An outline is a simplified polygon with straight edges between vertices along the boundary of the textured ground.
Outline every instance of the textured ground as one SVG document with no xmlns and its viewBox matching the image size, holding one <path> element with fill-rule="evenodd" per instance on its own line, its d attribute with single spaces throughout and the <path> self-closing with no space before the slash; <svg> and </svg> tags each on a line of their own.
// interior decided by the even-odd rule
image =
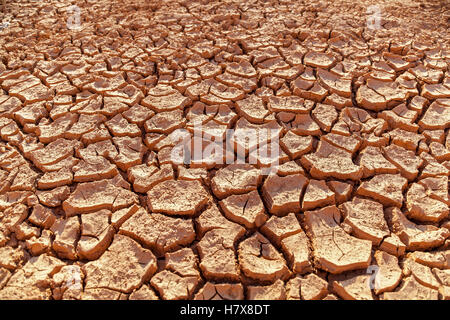
<svg viewBox="0 0 450 320">
<path fill-rule="evenodd" d="M 0 299 L 412 299 L 450 299 L 450 234 L 448 177 L 450 168 L 450 7 L 447 1 L 200 1 L 126 1 L 100 0 L 70 1 L 10 1 L 5 14 L 0 14 L 0 272 Z M 226 128 L 238 131 L 272 129 L 280 143 L 278 174 L 266 176 L 262 169 L 271 163 L 250 151 L 254 164 L 222 164 L 196 158 L 184 166 L 170 157 L 175 144 L 170 134 L 182 128 L 191 134 L 199 122 L 205 135 L 215 133 L 224 138 Z M 67 30 L 68 6 L 77 3 L 81 11 L 81 30 Z M 381 30 L 372 30 L 366 26 L 369 5 L 380 5 Z M 236 135 L 234 148 L 241 142 Z"/>
</svg>

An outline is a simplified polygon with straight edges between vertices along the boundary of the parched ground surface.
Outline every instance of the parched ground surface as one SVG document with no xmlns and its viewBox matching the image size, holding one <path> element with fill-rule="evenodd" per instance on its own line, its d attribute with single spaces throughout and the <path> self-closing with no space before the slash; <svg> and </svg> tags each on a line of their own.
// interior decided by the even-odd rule
<svg viewBox="0 0 450 320">
<path fill-rule="evenodd" d="M 112 1 L 27 1 L 9 1 L 6 13 L 0 15 L 0 206 L 0 299 L 450 299 L 450 234 L 448 177 L 450 168 L 450 98 L 449 3 L 445 1 Z M 241 140 L 238 133 L 231 139 L 234 148 L 247 148 L 248 163 L 223 165 L 216 159 L 192 159 L 183 165 L 171 156 L 177 142 L 171 134 L 184 128 L 189 146 L 195 125 L 201 124 L 205 137 L 215 134 L 225 138 L 226 129 L 263 131 L 269 129 L 279 141 L 278 172 L 267 177 L 264 172 L 270 161 Z M 81 9 L 81 30 L 68 30 L 67 21 L 75 21 L 66 10 L 74 3 Z M 374 9 L 369 6 L 379 5 L 381 22 L 379 31 L 365 25 Z"/>
</svg>

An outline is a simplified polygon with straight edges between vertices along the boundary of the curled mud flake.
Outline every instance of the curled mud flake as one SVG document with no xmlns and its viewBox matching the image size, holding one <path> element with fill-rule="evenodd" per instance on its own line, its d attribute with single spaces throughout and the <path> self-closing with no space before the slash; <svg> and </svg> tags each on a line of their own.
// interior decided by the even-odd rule
<svg viewBox="0 0 450 320">
<path fill-rule="evenodd" d="M 95 114 L 91 115 L 87 114 L 82 114 L 78 117 L 78 121 L 71 126 L 71 128 L 64 133 L 64 138 L 69 139 L 80 139 L 80 137 L 89 133 L 94 133 L 93 131 L 103 122 L 106 120 L 106 116 Z"/>
<path fill-rule="evenodd" d="M 424 167 L 419 177 L 422 178 L 434 177 L 441 176 L 449 176 L 450 174 L 450 167 L 448 164 L 449 162 L 444 162 L 441 164 L 438 162 L 430 155 L 427 153 L 423 152 L 419 155 L 424 159 Z"/>
<path fill-rule="evenodd" d="M 440 281 L 438 281 L 438 278 L 435 273 L 433 273 L 431 268 L 422 264 L 418 263 L 413 260 L 406 258 L 403 263 L 403 273 L 406 275 L 411 275 L 421 284 L 427 287 L 437 290 L 441 286 Z"/>
<path fill-rule="evenodd" d="M 445 269 L 450 269 L 450 250 L 445 250 L 441 251 L 437 250 L 436 251 L 426 252 L 416 251 L 409 254 L 408 257 L 412 259 L 417 262 L 432 268 Z"/>
<path fill-rule="evenodd" d="M 433 268 L 432 271 L 434 274 L 440 285 L 439 284 L 439 289 L 441 289 L 443 287 L 449 287 L 450 285 L 450 274 L 449 270 L 442 270 L 435 268 Z"/>
<path fill-rule="evenodd" d="M 142 141 L 141 137 L 135 137 L 133 138 L 126 136 L 122 137 L 113 137 L 114 144 L 118 150 L 118 155 L 112 160 L 117 166 L 120 169 L 124 171 L 128 170 L 130 167 L 141 164 L 146 149 Z"/>
<path fill-rule="evenodd" d="M 141 134 L 141 132 L 139 128 L 136 124 L 129 123 L 121 114 L 118 114 L 110 120 L 105 123 L 106 126 L 113 135 L 117 137 L 124 136 L 134 137 L 142 135 Z"/>
<path fill-rule="evenodd" d="M 159 300 L 158 296 L 155 293 L 149 286 L 144 284 L 140 287 L 142 288 L 137 289 L 130 294 L 128 300 Z"/>
<path fill-rule="evenodd" d="M 349 98 L 345 98 L 334 93 L 330 94 L 332 95 L 327 96 L 323 102 L 324 104 L 331 105 L 335 107 L 340 110 L 346 107 L 352 107 L 353 105 L 352 100 Z"/>
<path fill-rule="evenodd" d="M 384 292 L 392 291 L 397 287 L 400 282 L 402 278 L 402 271 L 398 264 L 398 259 L 394 256 L 382 251 L 376 251 L 374 255 L 376 265 L 379 269 L 372 268 L 375 272 L 375 277 L 371 278 L 372 289 L 373 289 L 375 294 L 378 295 Z"/>
<path fill-rule="evenodd" d="M 208 202 L 208 195 L 201 183 L 199 181 L 173 180 L 168 180 L 161 182 L 152 188 L 147 192 L 148 204 L 150 211 L 164 213 L 171 215 L 182 215 L 191 216 L 196 214 Z"/>
<path fill-rule="evenodd" d="M 336 275 L 331 275 L 329 280 L 332 285 L 332 289 L 337 295 L 343 299 L 348 300 L 374 300 L 374 296 L 372 292 L 370 283 L 371 277 L 370 273 L 367 273 L 365 269 L 361 270 L 352 271 Z"/>
<path fill-rule="evenodd" d="M 394 105 L 418 94 L 417 89 L 415 88 L 408 88 L 404 86 L 399 82 L 388 82 L 371 79 L 368 79 L 366 85 L 361 86 L 358 90 L 356 96 L 356 102 L 364 108 L 374 111 L 380 111 L 386 108 L 386 107 Z"/>
<path fill-rule="evenodd" d="M 184 166 L 180 166 L 179 168 L 178 166 L 178 179 L 181 180 L 189 180 L 187 181 L 195 180 L 202 181 L 209 180 L 208 175 L 208 171 L 204 168 L 185 168 Z"/>
<path fill-rule="evenodd" d="M 272 112 L 282 112 L 303 113 L 308 113 L 312 109 L 313 105 L 307 101 L 299 97 L 293 96 L 289 96 L 287 97 L 270 97 L 268 103 L 268 109 Z"/>
<path fill-rule="evenodd" d="M 450 300 L 450 286 L 441 286 L 439 289 L 439 296 L 441 300 Z"/>
<path fill-rule="evenodd" d="M 39 119 L 47 114 L 45 107 L 43 107 L 42 103 L 38 104 L 31 104 L 21 109 L 22 102 L 18 98 L 14 97 L 10 97 L 6 96 L 6 99 L 0 99 L 0 111 L 2 115 L 7 116 L 8 114 L 15 115 L 15 117 L 23 126 L 26 122 L 31 123 L 36 123 Z"/>
<path fill-rule="evenodd" d="M 387 133 L 385 134 L 390 137 L 392 143 L 409 150 L 415 151 L 418 147 L 421 141 L 425 140 L 426 134 L 424 130 L 423 134 L 419 134 L 401 129 L 398 128 L 394 130 Z"/>
<path fill-rule="evenodd" d="M 361 145 L 361 140 L 359 137 L 355 136 L 346 136 L 338 134 L 333 133 L 329 133 L 329 134 L 323 136 L 323 140 L 327 141 L 330 144 L 343 149 L 351 153 L 352 157 L 358 150 Z"/>
<path fill-rule="evenodd" d="M 103 288 L 121 292 L 130 293 L 135 289 L 140 287 L 144 282 L 148 281 L 157 269 L 157 264 L 156 259 L 152 252 L 143 248 L 135 241 L 123 235 L 115 235 L 112 243 L 107 250 L 96 260 L 83 265 L 82 269 L 85 275 L 85 290 L 90 289 Z"/>
<path fill-rule="evenodd" d="M 40 236 L 33 236 L 25 241 L 25 245 L 26 247 L 33 256 L 38 256 L 49 251 L 52 246 L 52 237 L 53 233 L 49 230 L 42 230 Z"/>
<path fill-rule="evenodd" d="M 450 160 L 450 150 L 447 149 L 443 144 L 436 142 L 431 142 L 429 146 L 431 153 L 431 154 L 437 161 L 441 162 Z"/>
<path fill-rule="evenodd" d="M 395 206 L 400 208 L 403 203 L 403 192 L 407 185 L 407 179 L 399 175 L 387 174 L 380 174 L 375 176 L 370 180 L 363 182 L 357 190 L 357 194 L 364 196 L 370 197 L 378 201 L 384 205 L 389 206 Z"/>
<path fill-rule="evenodd" d="M 174 178 L 174 175 L 172 166 L 168 164 L 161 165 L 159 169 L 156 165 L 141 164 L 128 169 L 128 177 L 129 181 L 133 184 L 133 188 L 135 192 L 146 193 L 153 187 L 159 183 L 166 180 L 170 180 Z"/>
<path fill-rule="evenodd" d="M 431 130 L 442 129 L 448 128 L 450 124 L 450 109 L 448 106 L 440 104 L 436 101 L 432 103 L 418 123 L 422 129 L 427 129 Z"/>
<path fill-rule="evenodd" d="M 27 88 L 22 87 L 20 88 L 15 88 L 14 92 L 10 92 L 11 96 L 14 96 L 20 99 L 25 105 L 31 104 L 36 102 L 52 100 L 53 96 L 53 92 L 43 84 L 39 83 L 35 85 Z"/>
<path fill-rule="evenodd" d="M 327 284 L 325 280 L 315 274 L 312 273 L 307 275 L 301 279 L 301 288 L 300 290 L 302 300 L 320 300 L 324 298 L 328 293 Z"/>
<path fill-rule="evenodd" d="M 247 78 L 251 78 L 257 75 L 256 71 L 252 65 L 247 61 L 243 60 L 239 62 L 240 63 L 235 62 L 228 64 L 226 70 L 230 73 L 239 76 Z"/>
<path fill-rule="evenodd" d="M 26 300 L 39 300 L 50 299 L 52 292 L 50 287 L 52 282 L 52 277 L 66 264 L 57 258 L 45 254 L 39 256 L 30 258 L 24 266 L 11 276 L 8 282 L 0 292 L 0 299 L 5 300 L 15 299 Z"/>
<path fill-rule="evenodd" d="M 309 114 L 296 114 L 294 119 L 293 120 L 293 121 L 288 124 L 286 129 L 290 129 L 295 133 L 299 135 L 310 136 L 308 135 L 315 136 L 320 136 L 321 132 L 321 128 L 320 127 L 313 119 Z"/>
<path fill-rule="evenodd" d="M 168 300 L 184 300 L 189 298 L 193 292 L 197 284 L 197 280 L 193 278 L 184 278 L 175 273 L 165 270 L 152 277 L 150 282 L 153 287 L 157 290 L 163 299 Z"/>
<path fill-rule="evenodd" d="M 68 186 L 61 186 L 63 187 L 59 187 L 49 190 L 41 191 L 37 191 L 36 194 L 38 198 L 40 203 L 46 206 L 51 207 L 57 207 L 61 205 L 63 201 L 67 199 L 68 198 L 70 194 L 70 190 Z"/>
<path fill-rule="evenodd" d="M 320 180 L 310 180 L 308 185 L 306 188 L 302 204 L 302 209 L 306 210 L 310 210 L 318 207 L 322 207 L 335 204 L 335 193 L 330 190 L 325 182 Z"/>
<path fill-rule="evenodd" d="M 280 139 L 280 144 L 284 151 L 288 154 L 291 159 L 296 159 L 305 154 L 311 151 L 313 147 L 313 138 L 310 136 L 302 136 L 298 135 L 291 131 L 289 131 Z"/>
<path fill-rule="evenodd" d="M 371 253 L 372 243 L 367 240 L 362 240 L 349 235 L 339 226 L 340 216 L 339 210 L 334 206 L 330 206 L 314 211 L 306 211 L 305 216 L 308 232 L 312 237 L 313 255 L 316 263 L 318 267 L 334 274 L 352 270 L 365 268 L 368 267 L 371 259 Z"/>
<path fill-rule="evenodd" d="M 236 109 L 239 115 L 245 117 L 248 121 L 252 123 L 259 124 L 269 121 L 266 119 L 271 112 L 267 109 L 266 109 L 263 103 L 263 100 L 255 95 L 252 95 L 247 98 L 236 102 Z"/>
<path fill-rule="evenodd" d="M 434 300 L 438 300 L 438 291 L 422 285 L 416 280 L 414 276 L 409 276 L 403 280 L 399 287 L 397 291 L 393 292 L 386 292 L 380 297 L 384 300 Z"/>
<path fill-rule="evenodd" d="M 311 51 L 307 53 L 304 57 L 304 63 L 309 66 L 313 67 L 322 68 L 329 68 L 333 66 L 335 62 L 335 58 L 328 54 L 324 53 Z"/>
<path fill-rule="evenodd" d="M 72 194 L 63 202 L 62 206 L 65 212 L 68 216 L 95 211 L 103 209 L 116 210 L 126 207 L 138 202 L 138 196 L 125 188 L 113 179 L 109 180 L 103 180 L 78 184 L 78 185 Z"/>
<path fill-rule="evenodd" d="M 427 250 L 441 246 L 450 235 L 450 230 L 445 228 L 441 228 L 431 225 L 425 225 L 417 224 L 407 219 L 405 215 L 396 207 L 390 207 L 385 210 L 385 215 L 387 220 L 393 231 L 401 240 L 406 245 L 406 249 L 410 251 L 415 251 L 417 250 L 422 251 Z"/>
<path fill-rule="evenodd" d="M 213 229 L 207 232 L 206 233 L 199 242 L 197 246 L 199 253 L 201 263 L 199 265 L 205 278 L 212 281 L 237 281 L 240 276 L 239 266 L 235 256 L 234 245 L 238 239 L 245 233 L 245 229 L 241 227 L 240 228 L 228 229 Z"/>
<path fill-rule="evenodd" d="M 145 122 L 145 125 L 144 125 L 146 132 L 152 132 L 169 134 L 176 129 L 180 128 L 187 122 L 183 118 L 183 112 L 180 110 L 173 110 L 175 111 L 164 112 L 160 112 Z M 138 134 L 140 136 L 140 130 Z"/>
<path fill-rule="evenodd" d="M 270 175 L 265 181 L 262 188 L 262 196 L 270 213 L 281 216 L 291 212 L 300 212 L 301 207 L 300 202 L 300 197 L 309 179 L 302 175 L 298 174 L 296 175 L 289 175 L 284 177 L 280 177 L 276 175 Z"/>
<path fill-rule="evenodd" d="M 178 92 L 174 92 L 170 94 L 162 96 L 156 96 L 150 95 L 143 99 L 141 102 L 142 105 L 151 109 L 155 111 L 155 112 L 168 111 L 176 109 L 182 109 L 186 106 L 190 104 L 191 100 L 189 98 L 182 95 Z"/>
<path fill-rule="evenodd" d="M 334 106 L 325 104 L 320 104 L 319 102 L 311 113 L 313 118 L 318 124 L 322 130 L 329 133 L 333 125 L 337 120 L 338 116 L 338 114 Z"/>
<path fill-rule="evenodd" d="M 364 239 L 371 240 L 374 245 L 379 245 L 384 238 L 390 235 L 390 232 L 387 224 L 384 218 L 383 206 L 379 203 L 374 201 L 361 198 L 353 198 L 353 200 L 342 204 L 340 208 L 344 218 L 343 224 L 350 226 L 353 234 L 359 238 Z"/>
<path fill-rule="evenodd" d="M 406 250 L 406 246 L 395 233 L 391 233 L 391 235 L 384 238 L 379 247 L 379 249 L 388 253 L 396 256 L 399 257 L 404 255 Z"/>
<path fill-rule="evenodd" d="M 44 175 L 40 177 L 37 183 L 37 187 L 40 189 L 51 189 L 66 185 L 70 185 L 71 184 L 73 180 L 73 176 L 72 172 L 61 169 L 61 170 L 53 172 L 48 172 L 44 174 Z"/>
<path fill-rule="evenodd" d="M 51 286 L 53 299 L 58 300 L 81 300 L 83 292 L 83 287 L 84 275 L 79 265 L 67 265 L 62 267 L 60 271 L 53 276 L 50 286 Z"/>
<path fill-rule="evenodd" d="M 289 300 L 300 300 L 301 298 L 300 294 L 301 292 L 301 280 L 302 280 L 301 276 L 297 276 L 287 281 L 285 288 L 286 288 L 286 299 Z"/>
<path fill-rule="evenodd" d="M 402 176 L 406 177 L 409 181 L 414 180 L 417 176 L 419 172 L 418 168 L 422 165 L 423 161 L 420 157 L 417 157 L 413 151 L 406 150 L 406 149 L 393 144 L 383 148 L 383 152 L 387 160 L 388 160 L 398 167 Z"/>
<path fill-rule="evenodd" d="M 117 167 L 102 156 L 96 156 L 94 157 L 84 157 L 84 159 L 79 161 L 76 165 L 72 167 L 73 175 L 73 180 L 76 182 L 86 182 L 93 181 L 101 179 L 107 179 L 115 177 L 118 173 Z"/>
<path fill-rule="evenodd" d="M 131 123 L 133 123 L 139 126 L 142 126 L 144 122 L 156 114 L 154 112 L 143 106 L 138 104 L 136 104 L 126 111 L 122 113 L 123 117 Z"/>
<path fill-rule="evenodd" d="M 432 194 L 430 189 L 425 187 L 423 184 L 414 183 L 410 187 L 406 195 L 407 216 L 418 221 L 427 222 L 438 222 L 449 216 L 449 207 L 447 203 L 436 199 L 436 193 Z M 444 182 L 445 198 L 448 198 L 447 186 L 448 182 Z M 426 179 L 432 179 L 431 177 Z M 443 195 L 442 191 L 440 195 Z M 429 182 L 430 180 L 425 181 Z"/>
<path fill-rule="evenodd" d="M 34 191 L 35 187 L 35 182 L 39 174 L 33 170 L 32 170 L 28 164 L 25 165 L 25 164 L 18 167 L 18 171 L 14 178 L 13 182 L 9 188 L 12 191 L 17 191 L 21 190 L 26 191 Z"/>
<path fill-rule="evenodd" d="M 195 238 L 193 224 L 190 220 L 168 217 L 164 215 L 153 213 L 148 213 L 144 208 L 139 208 L 135 213 L 131 213 L 132 215 L 120 226 L 119 233 L 126 235 L 146 246 L 153 248 L 158 254 L 173 250 L 184 245 L 190 244 Z M 171 228 L 166 228 L 167 223 Z"/>
<path fill-rule="evenodd" d="M 286 216 L 282 217 L 272 216 L 261 228 L 261 232 L 268 237 L 271 241 L 279 246 L 283 239 L 295 234 L 302 232 L 300 225 L 294 213 L 291 213 Z"/>
<path fill-rule="evenodd" d="M 431 100 L 435 99 L 444 98 L 449 98 L 450 96 L 450 88 L 444 85 L 439 83 L 440 84 L 427 84 L 423 85 L 422 90 L 422 95 L 426 98 Z"/>
<path fill-rule="evenodd" d="M 302 274 L 312 269 L 312 265 L 310 260 L 310 251 L 308 238 L 305 232 L 299 232 L 286 237 L 281 240 L 281 248 L 286 258 L 293 273 Z"/>
<path fill-rule="evenodd" d="M 66 132 L 71 128 L 74 123 L 76 123 L 78 118 L 76 114 L 68 114 L 58 118 L 54 121 L 50 123 L 46 124 L 42 124 L 42 122 L 37 126 L 36 133 L 39 137 L 39 141 L 43 143 L 47 143 L 55 141 L 64 137 Z"/>
<path fill-rule="evenodd" d="M 255 233 L 253 236 L 245 240 L 239 244 L 238 257 L 239 255 L 239 264 L 243 273 L 248 277 L 255 280 L 263 281 L 274 282 L 278 279 L 284 279 L 289 276 L 290 272 L 283 257 L 267 239 L 259 233 Z"/>
<path fill-rule="evenodd" d="M 245 158 L 249 152 L 256 150 L 259 147 L 272 141 L 276 141 L 281 136 L 282 128 L 277 121 L 273 120 L 260 125 L 251 123 L 244 118 L 240 118 L 236 123 L 234 130 L 229 138 L 229 142 L 234 148 L 234 150 L 237 154 L 237 164 L 243 163 Z"/>
<path fill-rule="evenodd" d="M 235 194 L 236 195 L 246 193 L 257 189 L 261 182 L 262 178 L 260 170 L 248 164 L 233 164 L 217 171 L 211 182 L 211 187 L 213 192 L 217 197 L 222 198 Z"/>
<path fill-rule="evenodd" d="M 302 277 L 298 276 L 288 281 L 286 285 L 287 297 L 290 300 L 320 300 L 326 297 L 328 293 L 328 283 L 324 279 L 313 273 L 311 273 Z"/>
<path fill-rule="evenodd" d="M 359 180 L 362 175 L 362 168 L 354 164 L 352 160 L 352 154 L 344 150 L 334 146 L 324 140 L 321 140 L 315 153 L 302 156 L 301 161 L 302 165 L 307 168 L 312 176 L 317 179 L 324 179 L 329 177 L 333 177 L 339 179 L 344 179 Z"/>
<path fill-rule="evenodd" d="M 350 98 L 352 93 L 351 86 L 351 81 L 352 80 L 338 77 L 337 75 L 322 69 L 318 69 L 317 74 L 319 80 L 323 87 L 333 93 L 346 98 Z"/>
<path fill-rule="evenodd" d="M 79 222 L 78 217 L 72 217 L 68 219 L 59 219 L 52 225 L 51 230 L 55 236 L 55 239 L 52 244 L 52 248 L 56 251 L 58 255 L 62 258 L 73 260 L 77 260 L 76 247 L 76 243 L 79 237 L 80 233 L 80 226 Z"/>
<path fill-rule="evenodd" d="M 75 141 L 63 139 L 59 139 L 55 141 L 48 144 L 45 148 L 36 150 L 31 153 L 31 159 L 36 167 L 40 169 L 44 169 L 46 165 L 51 165 L 59 162 L 73 155 L 74 154 L 74 150 L 80 148 L 80 143 Z"/>
<path fill-rule="evenodd" d="M 339 204 L 349 200 L 353 190 L 353 188 L 352 184 L 338 181 L 328 181 L 327 184 L 331 190 L 335 193 L 335 200 L 337 204 Z"/>
<path fill-rule="evenodd" d="M 261 226 L 268 218 L 265 212 L 264 206 L 262 201 L 257 191 L 255 190 L 247 194 L 239 195 L 233 195 L 219 202 L 220 205 L 226 217 L 231 220 L 237 223 L 243 224 L 246 228 L 253 228 Z"/>
<path fill-rule="evenodd" d="M 153 276 L 150 283 L 160 294 L 163 299 L 171 300 L 186 299 L 190 298 L 201 282 L 200 274 L 196 267 L 197 265 L 197 258 L 191 249 L 185 248 L 175 252 L 166 254 L 165 265 L 165 270 Z"/>
<path fill-rule="evenodd" d="M 234 237 L 238 234 L 245 233 L 245 228 L 236 223 L 229 220 L 221 213 L 216 205 L 209 203 L 207 209 L 203 211 L 200 215 L 196 220 L 197 230 L 199 231 L 199 235 L 202 236 L 208 231 L 216 229 L 223 230 L 229 230 Z"/>
<path fill-rule="evenodd" d="M 4 210 L 1 215 L 2 220 L 1 221 L 1 231 L 4 236 L 7 236 L 27 218 L 28 212 L 27 206 L 23 204 L 16 204 L 9 207 Z M 1 241 L 6 243 L 6 239 Z"/>
<path fill-rule="evenodd" d="M 385 97 L 378 93 L 376 91 L 365 85 L 363 85 L 358 89 L 357 94 L 357 100 L 358 104 L 367 109 L 370 110 L 380 111 L 386 108 L 386 101 Z"/>
<path fill-rule="evenodd" d="M 257 78 L 255 77 L 250 78 L 246 78 L 234 75 L 226 71 L 226 72 L 217 76 L 216 79 L 220 82 L 226 85 L 234 87 L 248 93 L 258 88 L 257 82 Z"/>
<path fill-rule="evenodd" d="M 15 235 L 18 240 L 26 240 L 40 235 L 40 229 L 31 225 L 26 222 L 22 222 L 22 223 L 14 228 Z"/>
<path fill-rule="evenodd" d="M 108 223 L 111 216 L 111 212 L 104 209 L 102 210 L 81 216 L 81 227 L 80 238 L 77 245 L 77 253 L 82 259 L 94 260 L 101 256 L 111 242 L 114 234 L 114 228 Z"/>
<path fill-rule="evenodd" d="M 407 131 L 416 132 L 418 131 L 419 127 L 415 122 L 418 116 L 418 112 L 412 109 L 407 108 L 406 104 L 402 103 L 391 110 L 387 110 L 379 113 L 378 117 L 385 120 L 391 129 L 399 128 Z"/>
<path fill-rule="evenodd" d="M 395 174 L 400 170 L 394 164 L 386 159 L 381 150 L 381 148 L 372 146 L 368 146 L 360 152 L 356 161 L 362 168 L 363 172 L 363 177 L 368 177 L 373 176 L 377 174 Z"/>
<path fill-rule="evenodd" d="M 283 280 L 277 280 L 274 284 L 266 286 L 248 286 L 247 291 L 247 300 L 286 300 L 286 291 Z"/>
<path fill-rule="evenodd" d="M 303 174 L 304 176 L 305 172 L 304 169 L 296 162 L 294 161 L 288 161 L 276 167 L 278 176 L 285 176 L 299 174 Z"/>
</svg>

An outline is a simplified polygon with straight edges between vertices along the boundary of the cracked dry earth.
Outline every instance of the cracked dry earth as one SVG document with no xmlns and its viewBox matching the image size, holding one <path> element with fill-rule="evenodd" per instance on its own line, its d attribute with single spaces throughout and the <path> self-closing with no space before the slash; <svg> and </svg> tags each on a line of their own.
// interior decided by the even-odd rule
<svg viewBox="0 0 450 320">
<path fill-rule="evenodd" d="M 0 44 L 0 299 L 450 299 L 450 221 L 449 217 L 450 123 L 450 97 L 449 4 L 442 1 L 190 1 L 24 1 L 8 3 L 7 11 L 1 15 Z M 170 157 L 175 144 L 171 133 L 185 128 L 193 141 L 194 123 L 201 123 L 205 137 L 213 133 L 225 138 L 225 129 L 271 131 L 279 141 L 278 172 L 267 177 L 262 170 L 272 163 L 244 146 L 253 163 L 223 165 L 216 159 L 195 159 L 184 165 Z M 374 4 L 380 6 L 381 30 L 367 29 L 367 8 Z M 76 3 L 81 9 L 81 30 L 68 30 L 69 6 Z M 234 148 L 243 142 L 235 135 Z"/>
</svg>

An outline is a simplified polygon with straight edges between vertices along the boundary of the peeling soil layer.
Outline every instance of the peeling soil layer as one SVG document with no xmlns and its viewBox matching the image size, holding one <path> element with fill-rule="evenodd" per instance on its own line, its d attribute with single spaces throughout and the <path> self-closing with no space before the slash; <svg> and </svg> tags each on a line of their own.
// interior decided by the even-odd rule
<svg viewBox="0 0 450 320">
<path fill-rule="evenodd" d="M 0 299 L 425 299 L 450 299 L 450 223 L 449 204 L 450 138 L 450 4 L 446 1 L 294 1 L 274 0 L 180 1 L 84 0 L 71 7 L 74 1 L 59 0 L 39 1 L 8 1 L 0 20 Z M 207 151 L 228 140 L 228 129 L 233 129 L 228 150 L 222 156 L 174 158 L 180 138 L 191 152 L 197 142 Z M 269 147 L 258 142 L 252 144 L 240 135 L 250 129 L 257 133 L 270 132 L 270 141 L 278 141 L 275 159 L 257 152 Z M 241 150 L 246 161 L 231 163 L 223 159 L 234 159 Z M 268 174 L 274 159 L 279 163 L 277 171 Z M 193 134 L 200 129 L 204 137 Z"/>
</svg>

